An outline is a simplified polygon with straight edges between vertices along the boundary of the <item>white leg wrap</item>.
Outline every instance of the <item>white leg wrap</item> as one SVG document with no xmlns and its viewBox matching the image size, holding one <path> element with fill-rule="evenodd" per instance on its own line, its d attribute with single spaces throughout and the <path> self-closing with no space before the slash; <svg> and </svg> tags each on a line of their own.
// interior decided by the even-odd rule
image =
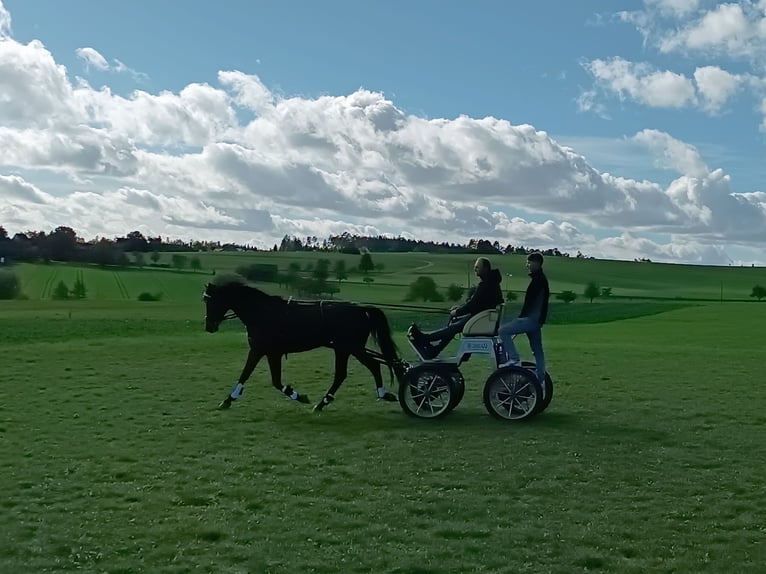
<svg viewBox="0 0 766 574">
<path fill-rule="evenodd" d="M 378 398 L 383 398 L 388 392 L 388 390 L 383 386 L 381 387 L 377 388 L 377 394 Z"/>
<path fill-rule="evenodd" d="M 244 385 L 241 383 L 237 383 L 234 387 L 230 394 L 231 400 L 235 400 L 241 397 L 244 392 Z"/>
</svg>

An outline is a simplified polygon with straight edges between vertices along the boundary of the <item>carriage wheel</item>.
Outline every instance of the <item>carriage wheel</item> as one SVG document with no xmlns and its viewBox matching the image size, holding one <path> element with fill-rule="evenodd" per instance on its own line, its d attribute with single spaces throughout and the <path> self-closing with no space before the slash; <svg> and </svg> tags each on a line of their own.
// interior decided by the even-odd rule
<svg viewBox="0 0 766 574">
<path fill-rule="evenodd" d="M 544 411 L 549 405 L 553 397 L 554 387 L 552 379 L 546 370 L 544 384 L 540 385 L 543 391 L 543 398 L 538 407 L 537 412 L 538 414 Z M 536 365 L 534 362 L 523 361 L 522 366 L 536 372 Z"/>
<path fill-rule="evenodd" d="M 483 396 L 485 407 L 490 415 L 499 419 L 517 421 L 526 420 L 537 414 L 537 409 L 542 400 L 542 390 L 536 376 L 524 367 L 507 367 L 495 371 L 487 380 L 484 387 Z"/>
<path fill-rule="evenodd" d="M 399 389 L 399 401 L 403 411 L 409 415 L 421 418 L 438 418 L 446 415 L 454 408 L 457 389 L 454 380 L 454 371 L 427 365 L 411 368 L 403 377 Z"/>
<path fill-rule="evenodd" d="M 458 406 L 464 397 L 465 391 L 465 383 L 464 378 L 458 368 L 455 367 L 449 371 L 455 388 L 455 393 L 452 400 L 452 404 L 449 409 L 452 410 Z"/>
</svg>

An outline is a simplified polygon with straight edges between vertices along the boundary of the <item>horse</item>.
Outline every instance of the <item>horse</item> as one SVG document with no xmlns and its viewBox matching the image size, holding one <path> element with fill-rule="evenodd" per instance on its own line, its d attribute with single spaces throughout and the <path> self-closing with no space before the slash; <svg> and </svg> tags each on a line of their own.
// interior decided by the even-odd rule
<svg viewBox="0 0 766 574">
<path fill-rule="evenodd" d="M 389 323 L 383 311 L 374 306 L 338 301 L 298 301 L 268 294 L 237 278 L 207 284 L 202 298 L 206 306 L 205 330 L 215 334 L 223 320 L 238 318 L 246 327 L 249 346 L 248 356 L 237 383 L 227 397 L 219 404 L 219 408 L 226 409 L 243 394 L 245 384 L 262 358 L 267 357 L 273 386 L 291 399 L 303 403 L 310 403 L 308 396 L 297 391 L 291 386 L 282 384 L 282 357 L 290 353 L 298 353 L 322 347 L 333 348 L 335 355 L 335 370 L 332 384 L 313 410 L 321 411 L 335 399 L 335 395 L 347 376 L 348 359 L 352 355 L 373 374 L 378 399 L 394 402 L 399 399 L 382 385 L 381 364 L 387 365 L 392 376 L 399 373 L 403 365 L 392 337 Z M 370 335 L 376 341 L 381 353 L 365 347 Z"/>
</svg>

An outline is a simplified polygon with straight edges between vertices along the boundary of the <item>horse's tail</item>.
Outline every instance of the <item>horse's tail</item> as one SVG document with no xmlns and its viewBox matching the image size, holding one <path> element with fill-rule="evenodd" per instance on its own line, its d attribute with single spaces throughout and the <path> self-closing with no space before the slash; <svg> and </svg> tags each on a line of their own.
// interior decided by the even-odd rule
<svg viewBox="0 0 766 574">
<path fill-rule="evenodd" d="M 386 363 L 392 373 L 395 364 L 399 363 L 399 355 L 397 346 L 392 337 L 390 326 L 387 317 L 381 309 L 373 306 L 366 306 L 365 309 L 371 321 L 371 334 L 380 349 Z"/>
</svg>

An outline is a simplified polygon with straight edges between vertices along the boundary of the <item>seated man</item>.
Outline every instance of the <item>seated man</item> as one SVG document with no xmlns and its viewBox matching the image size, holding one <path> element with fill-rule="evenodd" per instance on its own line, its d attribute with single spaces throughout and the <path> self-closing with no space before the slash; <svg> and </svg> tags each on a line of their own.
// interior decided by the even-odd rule
<svg viewBox="0 0 766 574">
<path fill-rule="evenodd" d="M 474 270 L 480 281 L 473 295 L 464 305 L 452 307 L 450 311 L 450 321 L 446 327 L 432 332 L 422 333 L 415 323 L 410 327 L 408 334 L 424 359 L 431 359 L 437 356 L 462 329 L 471 317 L 482 311 L 495 308 L 504 301 L 500 285 L 502 278 L 498 269 L 492 269 L 489 260 L 484 257 L 479 257 L 474 264 Z M 432 346 L 431 342 L 436 342 Z"/>
</svg>

